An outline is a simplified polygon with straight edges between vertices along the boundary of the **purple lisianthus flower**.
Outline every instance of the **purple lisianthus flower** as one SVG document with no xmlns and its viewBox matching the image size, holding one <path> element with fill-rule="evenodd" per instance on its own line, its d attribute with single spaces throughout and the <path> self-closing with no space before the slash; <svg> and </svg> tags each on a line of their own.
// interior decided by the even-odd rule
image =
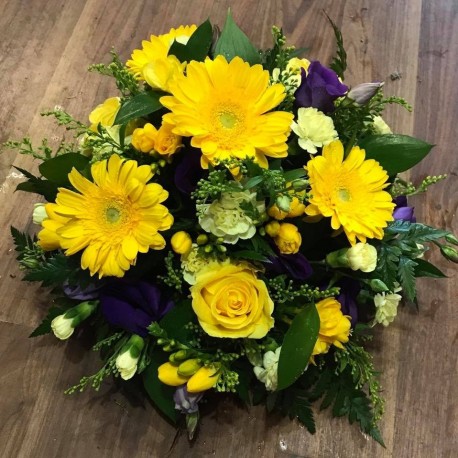
<svg viewBox="0 0 458 458">
<path fill-rule="evenodd" d="M 269 262 L 265 264 L 266 270 L 279 275 L 286 274 L 294 280 L 304 280 L 310 277 L 314 273 L 310 264 L 303 254 L 299 253 L 293 254 L 282 254 L 277 251 L 277 256 L 269 256 Z"/>
<path fill-rule="evenodd" d="M 189 194 L 196 189 L 198 181 L 205 175 L 200 164 L 200 157 L 202 156 L 195 151 L 185 151 L 180 162 L 176 167 L 174 181 L 177 188 L 184 194 Z"/>
<path fill-rule="evenodd" d="M 307 72 L 301 68 L 301 83 L 294 95 L 296 107 L 313 107 L 325 113 L 329 113 L 335 110 L 334 100 L 345 95 L 348 91 L 348 87 L 340 81 L 336 73 L 332 70 L 323 66 L 317 61 L 313 61 L 310 65 Z"/>
<path fill-rule="evenodd" d="M 399 196 L 394 199 L 396 206 L 393 213 L 394 220 L 401 220 L 408 221 L 412 223 L 416 223 L 416 218 L 414 215 L 414 208 L 409 206 L 408 205 L 406 196 Z"/>
<path fill-rule="evenodd" d="M 179 410 L 181 413 L 188 414 L 196 413 L 199 409 L 198 404 L 201 399 L 202 399 L 204 392 L 194 393 L 189 393 L 187 389 L 186 384 L 177 387 L 173 397 L 175 404 L 175 409 Z"/>
<path fill-rule="evenodd" d="M 122 279 L 114 281 L 106 286 L 100 293 L 100 303 L 102 312 L 105 318 L 110 324 L 144 337 L 148 334 L 147 327 L 154 321 L 160 320 L 164 315 L 172 309 L 174 305 L 173 301 L 162 295 L 158 287 L 144 281 Z"/>
<path fill-rule="evenodd" d="M 65 295 L 71 299 L 79 300 L 84 301 L 97 299 L 99 295 L 99 292 L 104 285 L 104 283 L 92 283 L 87 286 L 83 288 L 78 285 L 74 286 L 69 285 L 67 282 L 63 284 L 63 291 Z"/>
<path fill-rule="evenodd" d="M 356 280 L 349 278 L 343 278 L 335 285 L 341 288 L 340 293 L 337 297 L 337 301 L 341 304 L 342 308 L 341 309 L 343 314 L 351 316 L 351 326 L 354 327 L 357 322 L 358 316 L 358 310 L 357 305 L 356 298 L 359 293 L 361 289 L 360 283 Z"/>
</svg>

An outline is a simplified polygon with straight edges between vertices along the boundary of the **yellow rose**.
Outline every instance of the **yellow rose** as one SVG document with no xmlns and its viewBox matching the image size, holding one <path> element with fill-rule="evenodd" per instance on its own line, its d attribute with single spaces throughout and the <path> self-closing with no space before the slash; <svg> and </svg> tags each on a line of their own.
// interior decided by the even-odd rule
<svg viewBox="0 0 458 458">
<path fill-rule="evenodd" d="M 120 97 L 112 97 L 107 99 L 101 104 L 96 107 L 89 115 L 89 120 L 91 123 L 91 130 L 96 131 L 97 129 L 97 125 L 100 124 L 104 127 L 109 127 L 113 126 L 116 116 L 120 108 Z"/>
<path fill-rule="evenodd" d="M 171 155 L 175 153 L 182 145 L 181 141 L 181 137 L 173 133 L 172 130 L 175 127 L 172 125 L 167 123 L 163 123 L 157 133 L 157 135 L 154 148 L 156 152 L 162 155 Z"/>
<path fill-rule="evenodd" d="M 213 265 L 198 271 L 196 278 L 196 284 L 191 287 L 192 305 L 200 324 L 206 333 L 214 337 L 241 338 L 245 337 L 259 339 L 265 336 L 273 326 L 274 320 L 271 316 L 274 308 L 274 304 L 269 296 L 265 283 L 257 278 L 253 269 L 247 265 L 225 263 L 217 265 Z"/>
<path fill-rule="evenodd" d="M 276 236 L 273 240 L 279 249 L 280 253 L 285 254 L 294 254 L 298 252 L 301 245 L 302 239 L 301 235 L 298 229 L 295 225 L 288 223 L 282 223 Z"/>
<path fill-rule="evenodd" d="M 131 142 L 135 149 L 144 153 L 148 153 L 154 150 L 156 140 L 158 133 L 157 129 L 151 124 L 147 123 L 141 128 L 135 129 L 133 133 Z"/>
<path fill-rule="evenodd" d="M 335 345 L 337 347 L 342 349 L 344 348 L 342 344 L 348 342 L 351 324 L 348 316 L 343 315 L 341 311 L 341 304 L 334 298 L 327 298 L 315 304 L 316 306 L 320 320 L 320 327 L 317 341 L 314 348 L 312 355 L 316 355 L 328 352 L 331 345 Z"/>
</svg>

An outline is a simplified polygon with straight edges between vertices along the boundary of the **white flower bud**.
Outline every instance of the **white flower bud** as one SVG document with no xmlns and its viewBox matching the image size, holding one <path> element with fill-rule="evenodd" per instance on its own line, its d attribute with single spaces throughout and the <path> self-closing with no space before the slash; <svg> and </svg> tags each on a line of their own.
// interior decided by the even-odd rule
<svg viewBox="0 0 458 458">
<path fill-rule="evenodd" d="M 363 83 L 358 85 L 353 88 L 348 92 L 347 97 L 351 99 L 355 102 L 360 105 L 365 105 L 378 91 L 384 84 L 383 82 L 375 82 L 373 83 Z"/>
<path fill-rule="evenodd" d="M 265 384 L 267 391 L 276 391 L 278 384 L 278 363 L 281 350 L 281 347 L 278 347 L 275 352 L 271 351 L 267 351 L 264 355 L 263 360 L 263 366 L 255 366 L 253 369 L 255 374 L 259 381 Z"/>
<path fill-rule="evenodd" d="M 66 318 L 64 314 L 58 316 L 52 320 L 51 324 L 51 328 L 56 337 L 61 340 L 65 340 L 69 338 L 73 334 L 74 330 L 73 323 L 73 318 Z"/>
<path fill-rule="evenodd" d="M 377 251 L 375 247 L 369 244 L 365 243 L 358 243 L 352 247 L 348 250 L 346 255 L 349 263 L 349 267 L 353 270 L 360 270 L 363 272 L 371 272 L 375 270 L 377 263 Z"/>
<path fill-rule="evenodd" d="M 394 293 L 390 293 L 388 294 L 384 293 L 376 294 L 374 297 L 374 302 L 376 309 L 376 314 L 374 320 L 374 324 L 379 323 L 386 327 L 393 321 L 397 314 L 397 309 L 402 296 L 396 293 L 402 290 L 400 287 L 395 289 Z"/>
<path fill-rule="evenodd" d="M 118 370 L 122 379 L 127 380 L 131 379 L 135 374 L 137 370 L 137 366 L 139 358 L 136 358 L 131 355 L 130 349 L 118 355 L 115 363 Z"/>
<path fill-rule="evenodd" d="M 372 125 L 376 133 L 380 135 L 392 134 L 392 132 L 390 128 L 386 122 L 385 122 L 381 116 L 375 116 L 373 119 L 373 123 Z"/>
<path fill-rule="evenodd" d="M 41 203 L 35 203 L 34 206 L 33 214 L 32 218 L 34 224 L 41 225 L 42 221 L 46 218 L 48 217 L 48 216 L 45 209 L 45 204 Z"/>
</svg>

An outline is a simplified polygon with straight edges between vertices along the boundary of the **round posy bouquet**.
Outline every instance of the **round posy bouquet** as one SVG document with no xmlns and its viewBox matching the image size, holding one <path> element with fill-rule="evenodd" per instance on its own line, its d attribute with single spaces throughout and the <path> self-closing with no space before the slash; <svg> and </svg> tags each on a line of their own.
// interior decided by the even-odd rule
<svg viewBox="0 0 458 458">
<path fill-rule="evenodd" d="M 21 169 L 27 179 L 17 189 L 42 195 L 48 203 L 35 205 L 33 220 L 41 227 L 35 239 L 12 229 L 25 279 L 51 287 L 56 297 L 48 315 L 32 336 L 52 332 L 60 339 L 66 339 L 83 326 L 93 327 L 104 364 L 98 373 L 83 378 L 68 393 L 99 386 L 110 375 L 127 380 L 138 376 L 155 405 L 173 422 L 183 412 L 191 437 L 197 427 L 199 407 L 210 390 L 235 393 L 247 404 L 261 403 L 305 424 L 310 432 L 316 431 L 310 403 L 322 399 L 322 407 L 331 407 L 334 415 L 358 422 L 362 430 L 383 444 L 377 425 L 384 409 L 371 355 L 363 348 L 374 325 L 392 323 L 402 298 L 411 303 L 416 301 L 415 283 L 417 276 L 443 277 L 442 272 L 421 257 L 432 241 L 448 259 L 457 262 L 456 238 L 450 232 L 417 223 L 405 197 L 422 191 L 444 177 L 427 177 L 418 187 L 396 176 L 426 157 L 432 146 L 409 136 L 393 134 L 380 115 L 387 104 L 398 103 L 409 109 L 404 99 L 383 96 L 382 83 L 364 83 L 351 88 L 344 83 L 346 56 L 339 30 L 333 25 L 339 51 L 329 67 L 300 57 L 301 51 L 287 46 L 282 31 L 273 27 L 273 49 L 258 51 L 229 16 L 221 33 L 207 21 L 199 26 L 182 26 L 146 40 L 124 65 L 114 52 L 110 65 L 92 65 L 91 70 L 114 77 L 120 94 L 104 101 L 89 114 L 89 125 L 78 122 L 60 108 L 47 113 L 75 134 L 76 144 L 62 143 L 55 152 L 45 142 L 35 150 L 28 139 L 7 144 L 42 160 L 39 177 Z"/>
</svg>

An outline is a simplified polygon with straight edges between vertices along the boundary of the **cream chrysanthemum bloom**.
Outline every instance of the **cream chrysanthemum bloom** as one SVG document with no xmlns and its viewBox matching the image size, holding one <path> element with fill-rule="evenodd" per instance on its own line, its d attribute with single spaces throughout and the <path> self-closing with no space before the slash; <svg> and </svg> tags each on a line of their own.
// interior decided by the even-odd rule
<svg viewBox="0 0 458 458">
<path fill-rule="evenodd" d="M 338 138 L 338 134 L 334 127 L 333 120 L 315 108 L 308 107 L 310 108 L 299 108 L 297 122 L 292 122 L 292 129 L 298 137 L 298 143 L 301 148 L 312 154 L 317 154 L 317 147 L 322 147 L 329 144 Z"/>
<path fill-rule="evenodd" d="M 169 33 L 157 36 L 151 35 L 150 40 L 146 40 L 142 41 L 142 50 L 137 49 L 133 51 L 131 60 L 126 61 L 126 65 L 138 79 L 146 81 L 153 89 L 157 89 L 169 92 L 169 86 L 172 80 L 185 69 L 186 64 L 181 62 L 173 55 L 167 55 L 174 40 L 182 44 L 186 44 L 190 37 L 197 28 L 195 24 L 190 26 L 181 26 L 176 29 L 172 28 Z"/>
<path fill-rule="evenodd" d="M 186 75 L 180 75 L 169 85 L 173 96 L 164 96 L 160 100 L 165 107 L 171 110 L 163 119 L 176 127 L 172 131 L 181 136 L 192 137 L 191 145 L 202 150 L 201 166 L 208 169 L 208 164 L 215 164 L 222 160 L 234 158 L 253 158 L 264 168 L 268 167 L 266 156 L 277 158 L 287 157 L 287 141 L 293 114 L 281 111 L 273 111 L 285 98 L 284 86 L 280 84 L 269 85 L 269 73 L 259 65 L 251 66 L 237 56 L 229 62 L 221 54 L 213 60 L 208 58 L 203 62 L 193 61 L 187 65 Z"/>
<path fill-rule="evenodd" d="M 44 230 L 39 235 L 40 243 L 43 247 L 51 245 L 48 241 L 52 242 L 49 232 L 54 230 L 61 248 L 65 250 L 65 255 L 72 255 L 82 250 L 81 267 L 89 270 L 91 275 L 122 277 L 131 265 L 135 264 L 138 253 L 145 253 L 150 249 L 159 250 L 165 248 L 165 240 L 159 232 L 169 229 L 173 222 L 173 218 L 166 207 L 160 203 L 167 199 L 169 193 L 156 183 L 147 184 L 153 175 L 149 166 L 140 166 L 133 160 L 125 161 L 115 154 L 108 160 L 101 161 L 92 165 L 91 172 L 94 182 L 89 181 L 74 168 L 69 175 L 69 180 L 77 192 L 64 188 L 60 188 L 51 212 L 47 208 L 48 218 L 43 221 Z M 56 224 L 50 225 L 53 220 L 56 214 Z"/>
<path fill-rule="evenodd" d="M 331 218 L 331 227 L 335 230 L 343 228 L 351 244 L 356 245 L 356 238 L 365 243 L 367 238 L 383 239 L 383 229 L 389 221 L 393 221 L 393 212 L 395 205 L 390 194 L 382 189 L 387 187 L 388 174 L 377 161 L 370 159 L 365 161 L 365 151 L 357 147 L 352 148 L 348 156 L 344 159 L 344 149 L 341 141 L 336 141 L 324 147 L 322 156 L 315 157 L 307 163 L 306 169 L 308 173 L 311 187 L 311 197 L 305 211 L 306 215 L 313 216 L 321 215 Z"/>
</svg>

